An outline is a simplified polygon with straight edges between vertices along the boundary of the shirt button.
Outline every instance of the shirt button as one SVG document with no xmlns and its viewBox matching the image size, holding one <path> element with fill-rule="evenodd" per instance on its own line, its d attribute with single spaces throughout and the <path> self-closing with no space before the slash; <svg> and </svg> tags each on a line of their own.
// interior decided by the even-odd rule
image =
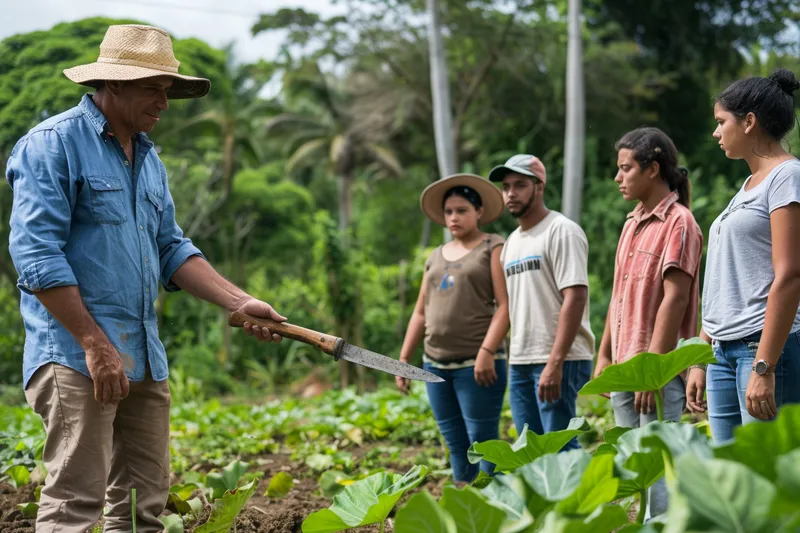
<svg viewBox="0 0 800 533">
<path fill-rule="evenodd" d="M 139 225 L 139 229 L 142 230 L 143 230 L 143 225 Z"/>
<path fill-rule="evenodd" d="M 627 274 L 623 276 L 623 279 L 626 280 L 628 279 L 628 275 Z"/>
<path fill-rule="evenodd" d="M 124 165 L 127 166 L 129 165 L 129 163 L 126 159 L 126 161 L 124 161 Z"/>
<path fill-rule="evenodd" d="M 629 255 L 629 257 L 633 257 L 634 253 L 633 255 L 633 252 L 630 252 Z"/>
<path fill-rule="evenodd" d="M 149 259 L 146 255 L 144 258 L 145 263 L 148 263 L 149 261 Z"/>
</svg>

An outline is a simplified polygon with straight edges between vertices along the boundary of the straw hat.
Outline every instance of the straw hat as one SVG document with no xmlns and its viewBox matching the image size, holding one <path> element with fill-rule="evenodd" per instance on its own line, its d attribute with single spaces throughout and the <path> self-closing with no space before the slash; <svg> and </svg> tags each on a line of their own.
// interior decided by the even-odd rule
<svg viewBox="0 0 800 533">
<path fill-rule="evenodd" d="M 420 205 L 423 212 L 432 221 L 442 226 L 446 226 L 443 204 L 445 195 L 452 187 L 465 186 L 471 188 L 480 195 L 482 203 L 483 213 L 479 220 L 479 224 L 488 224 L 498 219 L 502 214 L 504 207 L 502 194 L 497 187 L 482 177 L 473 174 L 461 173 L 443 178 L 427 186 L 422 193 L 420 199 Z"/>
<path fill-rule="evenodd" d="M 126 81 L 166 75 L 174 79 L 173 85 L 166 91 L 169 99 L 200 98 L 210 91 L 210 80 L 178 74 L 179 61 L 174 56 L 171 39 L 166 31 L 151 26 L 139 25 L 110 25 L 101 44 L 98 60 L 94 63 L 72 67 L 63 71 L 66 77 L 76 83 L 97 88 L 105 80 L 117 80 Z"/>
</svg>

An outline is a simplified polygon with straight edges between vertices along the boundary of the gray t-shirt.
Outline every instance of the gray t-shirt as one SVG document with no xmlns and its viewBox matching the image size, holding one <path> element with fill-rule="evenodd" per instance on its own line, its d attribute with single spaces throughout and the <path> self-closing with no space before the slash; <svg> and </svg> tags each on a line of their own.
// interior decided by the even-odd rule
<svg viewBox="0 0 800 533">
<path fill-rule="evenodd" d="M 749 177 L 726 208 L 714 222 L 710 229 L 703 294 L 703 329 L 712 339 L 722 341 L 737 340 L 761 331 L 764 327 L 768 294 L 774 278 L 770 218 L 770 214 L 775 210 L 793 203 L 800 203 L 800 161 L 793 159 L 777 165 L 762 182 L 750 190 L 745 190 Z M 800 310 L 797 311 L 792 331 L 800 330 Z"/>
</svg>

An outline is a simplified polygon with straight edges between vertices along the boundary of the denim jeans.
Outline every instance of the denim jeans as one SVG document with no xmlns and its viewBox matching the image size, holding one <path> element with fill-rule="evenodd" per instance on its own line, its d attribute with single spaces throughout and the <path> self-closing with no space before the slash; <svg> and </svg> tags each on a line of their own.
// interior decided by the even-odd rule
<svg viewBox="0 0 800 533">
<path fill-rule="evenodd" d="M 578 390 L 589 381 L 592 369 L 592 361 L 565 361 L 563 364 L 561 390 L 561 398 L 554 402 L 540 402 L 538 398 L 539 378 L 546 364 L 511 365 L 509 381 L 509 397 L 513 420 L 517 431 L 521 432 L 526 423 L 530 430 L 540 435 L 548 432 L 566 429 L 571 419 L 576 416 L 576 401 Z M 573 438 L 562 450 L 576 449 L 580 447 L 577 439 Z"/>
<path fill-rule="evenodd" d="M 478 474 L 479 466 L 468 462 L 467 451 L 472 443 L 498 439 L 500 418 L 507 382 L 507 367 L 505 359 L 496 359 L 495 364 L 497 379 L 493 386 L 485 387 L 476 384 L 473 367 L 452 370 L 437 368 L 426 362 L 424 369 L 444 379 L 444 382 L 427 383 L 427 390 L 434 416 L 443 435 L 449 451 L 454 480 L 471 482 Z M 493 474 L 494 465 L 485 461 L 480 461 L 480 470 Z"/>
<path fill-rule="evenodd" d="M 732 440 L 735 426 L 759 420 L 748 414 L 746 403 L 746 392 L 761 337 L 760 332 L 739 340 L 731 341 L 713 341 L 713 348 L 717 363 L 709 365 L 707 369 L 707 390 L 708 416 L 713 440 L 716 444 Z M 783 404 L 800 403 L 800 331 L 789 334 L 775 371 L 775 400 L 778 410 Z"/>
<path fill-rule="evenodd" d="M 611 399 L 614 411 L 616 426 L 638 428 L 658 419 L 656 411 L 646 414 L 637 413 L 635 409 L 635 392 L 612 392 Z M 664 417 L 666 421 L 680 422 L 686 403 L 685 393 L 686 387 L 683 377 L 677 376 L 664 387 Z M 665 512 L 668 506 L 668 491 L 665 480 L 662 476 L 648 491 L 648 501 L 645 516 L 646 521 Z"/>
</svg>

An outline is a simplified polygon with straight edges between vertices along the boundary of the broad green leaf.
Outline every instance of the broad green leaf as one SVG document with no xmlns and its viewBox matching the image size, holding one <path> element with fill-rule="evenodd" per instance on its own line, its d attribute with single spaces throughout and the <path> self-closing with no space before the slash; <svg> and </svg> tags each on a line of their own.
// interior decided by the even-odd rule
<svg viewBox="0 0 800 533">
<path fill-rule="evenodd" d="M 177 512 L 181 515 L 194 514 L 194 511 L 188 502 L 188 501 L 182 498 L 176 493 L 170 492 L 169 495 L 169 501 L 175 508 Z"/>
<path fill-rule="evenodd" d="M 333 503 L 330 508 L 320 510 L 309 515 L 302 524 L 302 533 L 332 533 L 354 527 L 383 522 L 405 492 L 419 485 L 427 474 L 427 468 L 423 466 L 415 466 L 406 475 L 390 474 L 381 472 L 358 481 L 348 486 L 333 498 Z"/>
<path fill-rule="evenodd" d="M 24 517 L 29 518 L 36 518 L 39 508 L 39 504 L 35 502 L 30 502 L 22 504 L 17 504 L 17 508 L 20 510 Z"/>
<path fill-rule="evenodd" d="M 777 494 L 772 507 L 772 516 L 778 517 L 782 517 L 789 520 L 791 525 L 800 528 L 800 448 L 778 458 L 776 462 L 776 468 L 778 473 L 777 484 Z"/>
<path fill-rule="evenodd" d="M 209 518 L 207 522 L 194 529 L 194 533 L 211 533 L 223 531 L 228 532 L 234 525 L 236 518 L 248 500 L 253 496 L 258 484 L 258 478 L 233 491 L 227 491 L 220 499 L 215 502 Z"/>
<path fill-rule="evenodd" d="M 329 455 L 321 454 L 312 454 L 306 458 L 306 464 L 313 470 L 318 471 L 322 471 L 327 470 L 333 467 L 335 463 L 333 456 Z"/>
<path fill-rule="evenodd" d="M 223 468 L 222 472 L 213 471 L 208 473 L 206 477 L 206 484 L 212 491 L 211 499 L 214 500 L 222 496 L 227 491 L 234 491 L 238 486 L 239 482 L 246 472 L 248 464 L 238 460 L 235 460 Z"/>
<path fill-rule="evenodd" d="M 272 498 L 277 498 L 279 499 L 285 497 L 290 492 L 294 485 L 294 481 L 291 475 L 285 472 L 280 472 L 271 478 L 264 496 Z"/>
<path fill-rule="evenodd" d="M 171 514 L 169 515 L 163 515 L 159 516 L 159 520 L 164 524 L 165 528 L 165 533 L 184 533 L 184 524 L 183 520 L 180 515 Z"/>
<path fill-rule="evenodd" d="M 478 476 L 473 480 L 471 484 L 474 488 L 478 489 L 482 489 L 486 487 L 494 481 L 494 477 L 481 470 L 478 474 Z"/>
<path fill-rule="evenodd" d="M 683 496 L 675 505 L 677 512 L 682 505 L 687 508 L 682 511 L 685 517 L 678 518 L 671 514 L 668 519 L 666 531 L 684 531 L 678 527 L 684 522 L 686 531 L 707 531 L 741 533 L 766 533 L 775 529 L 775 524 L 769 519 L 769 508 L 775 494 L 775 487 L 767 480 L 743 465 L 735 462 L 721 459 L 704 460 L 687 453 L 676 461 L 676 471 L 677 475 L 676 492 Z M 670 501 L 670 513 L 673 505 Z"/>
<path fill-rule="evenodd" d="M 563 515 L 589 515 L 600 506 L 610 502 L 615 499 L 619 485 L 619 479 L 614 476 L 614 456 L 606 454 L 593 456 L 580 481 L 578 488 L 568 497 L 556 505 L 556 510 Z"/>
<path fill-rule="evenodd" d="M 579 486 L 583 474 L 591 460 L 591 456 L 583 450 L 571 450 L 563 453 L 545 455 L 537 459 L 532 463 L 519 468 L 516 473 L 522 476 L 526 483 L 545 499 L 552 502 L 558 502 L 571 495 Z"/>
<path fill-rule="evenodd" d="M 648 524 L 644 525 L 638 524 L 632 524 L 624 527 L 620 529 L 618 533 L 660 533 L 663 529 L 663 524 Z"/>
<path fill-rule="evenodd" d="M 622 435 L 634 428 L 621 427 L 617 426 L 610 429 L 606 431 L 603 437 L 605 442 L 609 444 L 615 444 Z"/>
<path fill-rule="evenodd" d="M 4 473 L 9 476 L 11 481 L 15 488 L 19 488 L 26 485 L 30 482 L 30 473 L 28 469 L 24 466 L 20 465 L 16 465 L 9 468 Z"/>
<path fill-rule="evenodd" d="M 707 344 L 689 344 L 666 354 L 642 353 L 620 364 L 610 365 L 604 369 L 600 376 L 590 381 L 578 392 L 582 395 L 624 392 L 654 391 L 662 389 L 673 379 L 690 366 L 695 364 L 716 362 L 711 346 Z"/>
<path fill-rule="evenodd" d="M 620 507 L 616 506 L 604 506 L 599 508 L 589 516 L 584 519 L 572 519 L 561 516 L 555 512 L 550 512 L 545 518 L 544 525 L 541 531 L 549 533 L 609 533 L 628 523 L 627 513 Z"/>
<path fill-rule="evenodd" d="M 353 477 L 346 474 L 339 470 L 327 470 L 320 475 L 319 483 L 323 496 L 327 498 L 331 498 L 343 490 L 347 485 L 352 484 Z"/>
<path fill-rule="evenodd" d="M 496 465 L 496 472 L 509 472 L 523 465 L 531 463 L 536 459 L 546 454 L 555 453 L 560 450 L 573 438 L 590 429 L 589 425 L 583 417 L 572 419 L 566 430 L 557 431 L 539 435 L 531 431 L 525 426 L 521 435 L 513 444 L 500 440 L 492 440 L 473 444 L 468 451 L 468 458 L 471 463 L 476 464 L 482 459 Z"/>
<path fill-rule="evenodd" d="M 649 436 L 656 423 L 652 423 L 642 428 L 638 428 L 627 432 L 619 437 L 616 446 L 618 452 L 614 459 L 617 466 L 622 471 L 617 496 L 619 498 L 640 492 L 648 488 L 664 475 L 664 458 L 660 448 L 654 447 L 643 438 Z"/>
<path fill-rule="evenodd" d="M 170 493 L 174 493 L 181 499 L 185 501 L 189 499 L 196 489 L 200 488 L 198 484 L 194 483 L 185 483 L 183 484 L 176 484 L 170 487 Z"/>
<path fill-rule="evenodd" d="M 641 428 L 636 429 L 626 434 L 623 440 L 638 440 L 641 449 L 656 449 L 665 451 L 672 460 L 688 452 L 692 453 L 698 457 L 709 459 L 713 457 L 713 452 L 708 438 L 699 432 L 695 426 L 687 424 L 654 421 Z"/>
<path fill-rule="evenodd" d="M 397 511 L 394 529 L 395 533 L 457 533 L 455 521 L 451 515 L 439 505 L 429 492 L 421 492 L 414 495 L 409 499 L 408 503 Z"/>
<path fill-rule="evenodd" d="M 533 517 L 526 505 L 526 497 L 528 490 L 525 483 L 517 474 L 511 475 L 504 475 L 500 474 L 485 488 L 481 492 L 493 505 L 502 509 L 506 512 L 507 518 L 501 529 L 501 533 L 516 533 L 525 530 L 533 524 Z"/>
<path fill-rule="evenodd" d="M 443 495 L 439 504 L 454 518 L 458 533 L 471 533 L 475 532 L 488 533 L 499 533 L 506 518 L 506 512 L 488 502 L 480 493 L 469 487 L 460 490 L 452 487 L 444 487 Z"/>
<path fill-rule="evenodd" d="M 715 448 L 715 454 L 718 458 L 732 460 L 743 464 L 762 476 L 773 482 L 777 479 L 776 462 L 770 458 L 776 458 L 800 447 L 800 405 L 785 405 L 780 409 L 778 417 L 774 420 L 767 422 L 755 422 L 738 427 L 734 433 L 735 439 L 731 442 Z"/>
</svg>

